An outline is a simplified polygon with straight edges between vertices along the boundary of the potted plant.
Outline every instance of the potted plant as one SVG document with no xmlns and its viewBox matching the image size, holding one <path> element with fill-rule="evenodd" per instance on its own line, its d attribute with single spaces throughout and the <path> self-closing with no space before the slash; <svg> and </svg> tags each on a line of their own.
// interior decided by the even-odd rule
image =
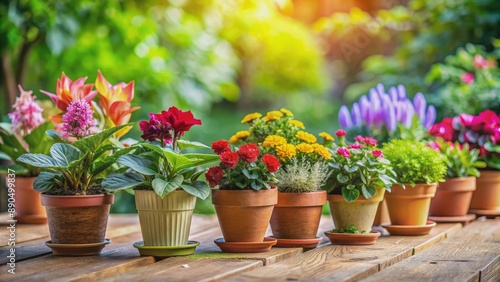
<svg viewBox="0 0 500 282">
<path fill-rule="evenodd" d="M 84 84 L 86 78 L 81 78 L 73 82 L 63 74 L 57 85 L 57 94 L 48 93 L 62 113 L 51 118 L 57 123 L 56 127 L 62 134 L 52 130 L 46 132 L 57 142 L 51 146 L 48 154 L 22 154 L 17 161 L 43 170 L 34 181 L 34 189 L 42 193 L 41 200 L 46 209 L 51 239 L 47 244 L 55 254 L 66 255 L 97 255 L 109 241 L 105 237 L 109 209 L 115 197 L 102 187 L 101 182 L 109 172 L 119 156 L 128 152 L 114 137 L 131 129 L 127 123 L 134 108 L 130 108 L 130 100 L 133 98 L 133 82 L 129 83 L 132 87 L 114 87 L 98 76 L 98 83 L 105 82 L 107 93 L 100 93 L 100 106 L 104 109 L 108 108 L 109 119 L 117 120 L 109 129 L 107 124 L 98 124 L 94 116 L 94 112 L 103 112 L 91 99 L 98 93 L 92 90 L 93 84 Z M 105 95 L 111 99 L 111 103 L 102 103 Z M 117 107 L 121 110 L 117 112 L 109 110 Z M 100 116 L 106 118 L 106 114 Z"/>
<path fill-rule="evenodd" d="M 466 216 L 468 211 L 473 192 L 476 188 L 476 178 L 480 175 L 479 170 L 475 167 L 484 167 L 485 163 L 478 161 L 479 149 L 470 149 L 468 144 L 461 145 L 457 142 L 454 143 L 445 141 L 440 138 L 436 141 L 429 142 L 430 146 L 445 156 L 447 169 L 446 178 L 445 182 L 439 184 L 435 197 L 431 200 L 430 213 L 429 219 L 436 221 L 442 221 L 446 222 L 455 221 L 465 221 L 474 219 L 475 215 Z"/>
<path fill-rule="evenodd" d="M 340 230 L 344 233 L 353 233 L 351 242 L 340 242 L 352 244 L 367 244 L 366 238 L 370 236 L 373 240 L 368 242 L 374 243 L 380 232 L 370 233 L 379 204 L 383 199 L 386 190 L 391 190 L 391 186 L 396 182 L 396 175 L 392 169 L 391 164 L 377 148 L 377 140 L 371 137 L 356 136 L 354 143 L 347 145 L 344 139 L 346 134 L 345 130 L 339 130 L 335 133 L 338 138 L 338 144 L 334 143 L 331 147 L 332 155 L 329 165 L 331 173 L 327 188 L 329 192 L 328 198 L 334 223 L 336 230 L 324 233 L 331 239 L 332 243 L 337 243 L 336 233 Z"/>
<path fill-rule="evenodd" d="M 42 115 L 43 110 L 35 99 L 31 91 L 26 91 L 19 85 L 20 94 L 13 106 L 14 111 L 7 115 L 11 120 L 11 124 L 5 123 L 0 123 L 0 151 L 9 157 L 13 161 L 23 154 L 31 152 L 34 153 L 44 154 L 48 153 L 53 141 L 51 137 L 45 134 L 46 130 L 53 129 L 53 124 L 45 121 Z M 13 165 L 7 166 L 2 168 L 2 172 L 9 174 L 6 185 L 14 194 L 15 218 L 18 223 L 25 223 L 42 224 L 47 222 L 47 218 L 43 207 L 40 202 L 40 192 L 33 189 L 33 184 L 35 177 L 39 175 L 40 169 L 27 164 L 15 163 Z"/>
<path fill-rule="evenodd" d="M 201 120 L 196 119 L 190 111 L 182 111 L 173 106 L 158 114 L 149 113 L 150 121 L 140 121 L 140 127 L 144 141 L 130 146 L 131 152 L 118 158 L 118 163 L 128 168 L 124 173 L 114 173 L 104 180 L 102 184 L 106 189 L 114 191 L 133 188 L 140 221 L 143 242 L 137 242 L 134 246 L 138 248 L 141 255 L 170 256 L 192 254 L 199 243 L 188 240 L 193 212 L 197 198 L 206 199 L 210 193 L 210 189 L 206 183 L 197 179 L 206 171 L 199 166 L 218 161 L 219 157 L 213 154 L 185 153 L 185 149 L 210 148 L 200 143 L 180 139 L 193 125 L 201 125 Z"/>
<path fill-rule="evenodd" d="M 451 118 L 446 118 L 441 122 L 436 124 L 431 128 L 430 132 L 433 136 L 442 137 L 445 141 L 458 142 L 462 144 L 468 143 L 470 149 L 479 149 L 479 160 L 485 162 L 487 166 L 481 170 L 481 175 L 477 178 L 476 189 L 473 193 L 470 205 L 470 213 L 480 215 L 491 216 L 500 215 L 500 115 L 490 110 L 486 110 L 475 116 L 468 114 L 464 114 Z"/>
<path fill-rule="evenodd" d="M 212 144 L 213 151 L 220 156 L 220 164 L 210 168 L 205 175 L 211 187 L 219 186 L 219 189 L 212 189 L 212 199 L 223 235 L 224 239 L 218 239 L 214 242 L 225 252 L 256 252 L 267 251 L 276 243 L 275 239 L 264 240 L 264 236 L 269 223 L 274 206 L 277 202 L 277 188 L 270 185 L 276 182 L 274 174 L 280 167 L 280 162 L 276 157 L 270 154 L 262 154 L 257 145 L 250 143 L 243 145 L 237 149 L 231 148 L 227 140 L 220 140 Z"/>
<path fill-rule="evenodd" d="M 327 162 L 331 157 L 330 152 L 323 145 L 332 142 L 333 137 L 325 132 L 320 133 L 323 138 L 323 144 L 318 144 L 316 136 L 306 131 L 303 123 L 295 119 L 292 112 L 283 108 L 278 111 L 270 111 L 264 116 L 259 113 L 252 113 L 245 116 L 241 122 L 249 125 L 249 130 L 239 132 L 230 139 L 231 143 L 236 144 L 252 143 L 259 144 L 262 151 L 278 157 L 282 166 L 276 174 L 278 192 L 278 203 L 274 208 L 270 223 L 274 238 L 278 239 L 277 247 L 305 247 L 310 248 L 315 247 L 322 238 L 317 236 L 322 207 L 326 202 L 326 191 L 319 190 L 324 184 L 328 176 Z"/>
<path fill-rule="evenodd" d="M 446 171 L 445 159 L 441 154 L 421 142 L 406 140 L 393 139 L 389 142 L 384 144 L 382 150 L 384 155 L 390 162 L 397 176 L 396 181 L 404 184 L 393 184 L 391 192 L 385 195 L 392 225 L 386 227 L 391 234 L 399 234 L 406 235 L 413 232 L 414 235 L 423 234 L 427 234 L 435 223 L 428 223 L 427 220 L 431 200 L 434 196 L 437 188 L 437 182 L 443 181 Z M 414 226 L 414 231 L 404 227 L 408 225 Z"/>
</svg>

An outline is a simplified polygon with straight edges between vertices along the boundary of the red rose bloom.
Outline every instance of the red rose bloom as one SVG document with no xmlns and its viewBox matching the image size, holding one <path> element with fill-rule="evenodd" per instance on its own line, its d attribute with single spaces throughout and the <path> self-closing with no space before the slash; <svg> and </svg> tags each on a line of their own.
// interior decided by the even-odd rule
<svg viewBox="0 0 500 282">
<path fill-rule="evenodd" d="M 221 181 L 224 174 L 224 172 L 221 167 L 217 166 L 215 167 L 211 167 L 207 172 L 205 175 L 206 178 L 209 183 L 210 187 L 214 187 L 220 184 Z"/>
<path fill-rule="evenodd" d="M 230 151 L 229 144 L 229 142 L 225 140 L 220 140 L 212 143 L 212 148 L 214 152 L 218 155 L 220 155 L 224 152 Z"/>
<path fill-rule="evenodd" d="M 238 151 L 237 152 L 238 156 L 243 160 L 249 163 L 255 162 L 260 154 L 260 150 L 259 150 L 258 146 L 252 143 L 242 145 Z"/>
<path fill-rule="evenodd" d="M 372 150 L 372 155 L 377 158 L 379 157 L 383 158 L 384 157 L 382 151 L 378 150 L 374 150 L 373 152 Z"/>
<path fill-rule="evenodd" d="M 237 154 L 233 152 L 229 151 L 225 152 L 224 152 L 220 155 L 220 159 L 223 165 L 228 168 L 234 168 L 238 162 L 239 159 Z"/>
<path fill-rule="evenodd" d="M 275 172 L 279 169 L 280 165 L 278 158 L 270 154 L 265 154 L 262 158 L 262 163 L 263 161 L 266 165 L 269 172 Z"/>
<path fill-rule="evenodd" d="M 189 111 L 185 111 L 180 110 L 173 106 L 166 111 L 162 111 L 163 116 L 172 126 L 176 136 L 183 136 L 185 132 L 189 130 L 193 125 L 201 125 L 201 120 L 194 118 L 193 114 Z"/>
<path fill-rule="evenodd" d="M 344 148 L 338 148 L 336 152 L 341 155 L 345 157 L 346 158 L 350 158 L 350 153 L 348 149 Z"/>
<path fill-rule="evenodd" d="M 335 134 L 335 135 L 339 137 L 342 136 L 346 136 L 346 131 L 341 129 L 340 129 L 336 131 Z"/>
</svg>

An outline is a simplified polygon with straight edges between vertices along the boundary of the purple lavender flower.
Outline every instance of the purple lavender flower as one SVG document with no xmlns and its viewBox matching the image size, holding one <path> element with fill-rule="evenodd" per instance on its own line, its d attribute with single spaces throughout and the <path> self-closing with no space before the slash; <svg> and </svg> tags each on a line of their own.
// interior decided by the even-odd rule
<svg viewBox="0 0 500 282">
<path fill-rule="evenodd" d="M 351 118 L 351 116 L 348 109 L 345 105 L 343 105 L 340 110 L 339 113 L 339 122 L 342 128 L 347 129 L 352 127 L 353 125 Z"/>
<path fill-rule="evenodd" d="M 20 84 L 18 86 L 20 93 L 20 97 L 16 98 L 14 105 L 13 104 L 14 111 L 8 114 L 8 116 L 11 120 L 12 128 L 13 132 L 17 135 L 24 136 L 28 134 L 45 121 L 42 115 L 43 110 L 36 101 L 35 102 L 36 97 L 32 96 L 32 91 L 25 91 Z"/>
<path fill-rule="evenodd" d="M 96 122 L 93 118 L 93 111 L 90 106 L 88 102 L 84 100 L 73 100 L 67 108 L 67 112 L 63 116 L 63 135 L 62 133 L 63 138 L 73 137 L 80 138 L 87 135 L 91 133 L 92 129 L 96 124 Z"/>
</svg>

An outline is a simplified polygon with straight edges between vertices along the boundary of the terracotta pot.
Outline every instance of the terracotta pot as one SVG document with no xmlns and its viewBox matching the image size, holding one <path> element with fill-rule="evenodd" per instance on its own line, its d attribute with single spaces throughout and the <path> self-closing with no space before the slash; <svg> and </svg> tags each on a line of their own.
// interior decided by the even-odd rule
<svg viewBox="0 0 500 282">
<path fill-rule="evenodd" d="M 399 185 L 393 185 L 390 193 L 386 193 L 385 196 L 387 203 L 391 221 L 391 224 L 396 225 L 426 225 L 429 212 L 430 204 L 431 200 L 434 196 L 437 188 L 437 183 L 430 184 L 416 184 L 413 188 L 409 185 L 405 185 L 406 189 Z"/>
<path fill-rule="evenodd" d="M 474 192 L 471 200 L 470 209 L 483 210 L 496 210 L 500 211 L 500 171 L 486 171 L 482 170 L 480 177 L 477 178 L 476 185 L 476 189 Z"/>
<path fill-rule="evenodd" d="M 452 178 L 448 179 L 444 182 L 439 184 L 435 196 L 431 201 L 429 214 L 432 216 L 463 216 L 467 214 L 471 200 L 473 192 L 476 188 L 476 177 L 461 177 L 459 178 Z"/>
<path fill-rule="evenodd" d="M 387 203 L 385 199 L 384 199 L 379 203 L 378 207 L 373 224 L 373 226 L 379 226 L 387 224 L 390 224 L 390 217 L 389 212 L 387 207 Z"/>
<path fill-rule="evenodd" d="M 278 201 L 273 211 L 270 222 L 274 238 L 293 239 L 312 239 L 316 238 L 323 206 L 327 200 L 327 191 L 315 191 L 317 192 L 297 193 L 278 193 Z"/>
<path fill-rule="evenodd" d="M 114 195 L 102 195 L 63 196 L 47 195 L 42 194 L 41 199 L 42 205 L 44 205 L 47 213 L 50 236 L 53 244 L 83 244 L 100 243 L 104 242 L 110 206 L 114 200 Z"/>
<path fill-rule="evenodd" d="M 145 246 L 183 246 L 187 245 L 190 231 L 192 217 L 196 202 L 196 197 L 187 193 L 183 190 L 177 190 L 170 193 L 162 199 L 153 191 L 149 190 L 135 190 L 135 199 L 140 221 L 141 230 Z"/>
<path fill-rule="evenodd" d="M 14 196 L 15 202 L 15 211 L 16 215 L 15 218 L 18 223 L 40 223 L 42 224 L 47 222 L 46 212 L 44 208 L 41 204 L 40 192 L 33 190 L 33 183 L 36 177 L 24 177 L 16 176 L 14 184 L 15 186 L 15 192 Z M 9 183 L 9 177 L 6 180 L 7 188 Z"/>
<path fill-rule="evenodd" d="M 367 199 L 361 194 L 355 202 L 347 202 L 342 195 L 329 194 L 328 199 L 333 220 L 336 229 L 345 228 L 352 224 L 360 231 L 366 230 L 364 231 L 370 232 L 372 227 L 379 203 L 383 200 L 385 192 L 384 188 L 378 188 L 373 198 Z"/>
<path fill-rule="evenodd" d="M 228 190 L 212 189 L 212 199 L 225 242 L 264 242 L 264 237 L 273 211 L 274 205 L 277 203 L 278 195 L 277 187 L 270 189 L 257 191 L 253 190 Z"/>
</svg>

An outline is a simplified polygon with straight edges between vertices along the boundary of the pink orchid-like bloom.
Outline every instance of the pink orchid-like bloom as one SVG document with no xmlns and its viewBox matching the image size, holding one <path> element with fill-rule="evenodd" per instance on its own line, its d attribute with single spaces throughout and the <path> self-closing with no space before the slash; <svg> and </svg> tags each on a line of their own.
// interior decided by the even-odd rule
<svg viewBox="0 0 500 282">
<path fill-rule="evenodd" d="M 335 151 L 339 154 L 346 158 L 350 158 L 350 153 L 349 149 L 345 148 L 339 148 Z"/>
<path fill-rule="evenodd" d="M 474 68 L 479 69 L 485 69 L 489 68 L 489 62 L 485 58 L 478 54 L 476 54 L 473 59 L 473 64 Z"/>
<path fill-rule="evenodd" d="M 473 83 L 475 78 L 474 76 L 475 75 L 469 72 L 465 72 L 467 73 L 464 73 L 461 77 L 462 82 L 466 84 L 471 84 Z"/>
<path fill-rule="evenodd" d="M 99 69 L 95 85 L 98 92 L 99 103 L 107 119 L 108 127 L 113 127 L 125 124 L 127 124 L 130 120 L 132 112 L 137 110 L 141 107 L 131 107 L 131 102 L 134 97 L 134 81 L 127 83 L 121 82 L 115 85 L 110 84 L 105 78 Z M 126 127 L 115 133 L 115 137 L 118 138 L 126 134 L 131 129 L 130 127 Z"/>
<path fill-rule="evenodd" d="M 67 108 L 67 112 L 63 115 L 62 119 L 63 123 L 63 132 L 62 137 L 64 138 L 73 137 L 80 138 L 89 134 L 92 133 L 92 128 L 96 125 L 96 121 L 93 118 L 93 111 L 87 101 L 83 100 L 76 100 L 71 102 Z"/>
<path fill-rule="evenodd" d="M 32 95 L 33 91 L 25 91 L 20 84 L 19 87 L 20 95 L 16 100 L 13 106 L 12 106 L 15 110 L 7 115 L 11 119 L 12 129 L 15 135 L 24 136 L 30 133 L 41 124 L 45 121 L 42 115 L 43 110 L 37 102 L 35 101 L 36 97 Z"/>
<path fill-rule="evenodd" d="M 63 71 L 61 77 L 57 81 L 56 94 L 51 93 L 43 90 L 40 90 L 42 93 L 48 96 L 53 100 L 56 105 L 63 113 L 56 115 L 52 116 L 51 119 L 54 123 L 62 123 L 62 115 L 66 112 L 69 105 L 72 101 L 77 100 L 85 100 L 91 107 L 91 101 L 98 91 L 92 91 L 94 84 L 84 84 L 87 78 L 87 77 L 77 79 L 73 82 L 70 78 L 68 78 Z"/>
</svg>

